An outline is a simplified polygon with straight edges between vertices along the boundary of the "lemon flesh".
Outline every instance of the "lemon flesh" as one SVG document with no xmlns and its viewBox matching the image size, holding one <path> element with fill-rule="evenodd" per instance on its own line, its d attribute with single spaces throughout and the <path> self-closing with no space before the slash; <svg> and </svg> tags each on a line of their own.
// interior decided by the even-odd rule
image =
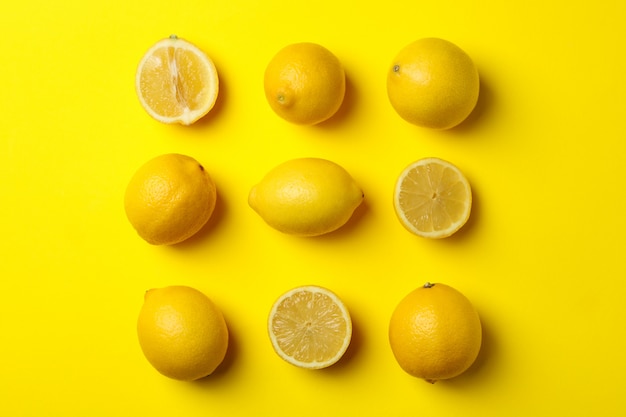
<svg viewBox="0 0 626 417">
<path fill-rule="evenodd" d="M 328 289 L 318 286 L 310 285 L 295 288 L 287 292 L 276 300 L 270 312 L 268 322 L 268 330 L 273 348 L 278 355 L 287 362 L 299 367 L 309 369 L 318 369 L 325 368 L 334 364 L 343 356 L 349 346 L 352 334 L 352 323 L 348 310 L 338 296 Z"/>
<path fill-rule="evenodd" d="M 472 203 L 472 194 L 470 184 L 460 169 L 451 163 L 441 159 L 432 157 L 421 159 L 410 164 L 399 176 L 397 180 L 394 195 L 394 208 L 398 218 L 403 226 L 410 232 L 422 237 L 435 239 L 448 237 L 455 233 L 466 224 L 470 216 Z"/>
<path fill-rule="evenodd" d="M 135 89 L 141 105 L 147 113 L 155 119 L 166 124 L 178 123 L 184 125 L 190 125 L 204 116 L 214 107 L 219 91 L 219 80 L 216 68 L 213 62 L 206 53 L 190 42 L 172 35 L 168 38 L 161 40 L 152 46 L 143 56 L 138 66 L 135 79 Z"/>
</svg>

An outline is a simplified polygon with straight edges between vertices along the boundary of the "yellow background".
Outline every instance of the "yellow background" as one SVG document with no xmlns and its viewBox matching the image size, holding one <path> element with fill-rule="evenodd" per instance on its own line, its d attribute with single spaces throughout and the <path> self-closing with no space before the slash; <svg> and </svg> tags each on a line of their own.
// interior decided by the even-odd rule
<svg viewBox="0 0 626 417">
<path fill-rule="evenodd" d="M 623 382 L 625 368 L 626 270 L 624 261 L 625 201 L 625 6 L 623 0 L 573 1 L 403 1 L 370 3 L 333 1 L 76 1 L 49 2 L 24 0 L 5 3 L 0 14 L 0 175 L 1 181 L 0 416 L 383 416 L 435 415 L 440 416 L 618 416 L 626 412 Z M 388 347 L 387 326 L 392 309 L 405 294 L 426 281 L 444 282 L 459 289 L 476 305 L 484 325 L 484 344 L 477 363 L 461 377 L 431 386 L 402 372 Z M 173 284 L 191 285 L 207 293 L 224 311 L 232 342 L 225 362 L 214 375 L 193 384 L 163 378 L 147 363 L 138 346 L 134 325 L 146 289 Z M 342 230 L 320 238 L 296 238 L 271 230 L 247 205 L 247 192 L 273 165 L 302 155 L 328 158 L 345 167 L 365 190 L 365 203 Z M 481 96 L 476 110 L 462 126 L 448 131 L 430 131 L 407 124 L 394 111 L 386 98 L 386 73 L 395 54 L 410 41 L 429 36 L 443 37 L 459 45 L 476 61 L 481 77 Z M 174 247 L 152 247 L 139 238 L 124 217 L 123 192 L 132 173 L 149 158 L 165 152 L 187 153 L 202 162 L 217 182 L 219 203 L 211 222 L 197 237 Z M 197 44 L 214 59 L 222 82 L 217 107 L 193 127 L 163 125 L 151 119 L 139 105 L 134 89 L 135 68 L 144 52 L 157 40 L 174 33 Z M 308 372 L 285 363 L 273 352 L 266 333 L 266 316 L 276 296 L 302 283 L 328 286 L 346 302 L 354 318 L 354 340 L 342 362 L 326 370 Z M 297 41 L 319 42 L 335 53 L 345 66 L 348 82 L 346 101 L 336 118 L 313 128 L 290 125 L 274 114 L 264 99 L 262 76 L 265 66 L 279 48 Z M 392 192 L 396 177 L 407 164 L 426 155 L 448 159 L 464 171 L 474 188 L 472 220 L 453 238 L 431 242 L 405 232 L 392 211 Z"/>
</svg>

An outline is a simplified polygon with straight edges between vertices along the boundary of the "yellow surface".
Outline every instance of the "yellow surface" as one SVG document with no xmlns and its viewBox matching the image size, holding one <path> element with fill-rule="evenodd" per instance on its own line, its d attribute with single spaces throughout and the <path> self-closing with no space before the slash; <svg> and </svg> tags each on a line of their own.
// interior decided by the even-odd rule
<svg viewBox="0 0 626 417">
<path fill-rule="evenodd" d="M 0 14 L 2 64 L 0 68 L 0 176 L 2 185 L 0 263 L 0 416 L 207 416 L 211 415 L 456 416 L 617 416 L 626 413 L 626 398 L 623 394 L 626 269 L 624 261 L 625 106 L 624 1 L 485 1 L 387 2 L 376 6 L 334 1 L 183 1 L 33 2 L 28 0 L 5 3 Z M 484 324 L 484 345 L 475 367 L 457 379 L 430 385 L 406 375 L 395 362 L 387 341 L 387 324 L 394 306 L 406 293 L 426 281 L 442 281 L 462 291 L 475 304 Z M 233 339 L 226 361 L 212 377 L 196 383 L 172 381 L 155 372 L 141 354 L 134 327 L 146 288 L 174 284 L 191 285 L 204 291 L 222 308 Z M 366 202 L 342 231 L 318 238 L 296 238 L 273 231 L 247 205 L 248 190 L 267 170 L 286 159 L 305 156 L 326 157 L 344 166 L 365 190 Z M 450 132 L 427 131 L 407 124 L 394 112 L 386 97 L 386 72 L 393 56 L 410 41 L 436 35 L 457 43 L 476 61 L 482 81 L 478 107 L 467 122 Z M 168 152 L 188 153 L 203 163 L 217 182 L 219 202 L 212 222 L 196 239 L 174 247 L 152 247 L 138 237 L 124 216 L 123 191 L 134 170 L 153 156 Z M 192 127 L 162 125 L 150 118 L 140 106 L 134 91 L 135 68 L 143 53 L 157 40 L 173 33 L 195 42 L 213 57 L 222 81 L 217 105 L 206 119 Z M 273 300 L 287 289 L 307 283 L 330 287 L 346 302 L 354 321 L 354 339 L 341 363 L 322 371 L 301 370 L 284 362 L 271 349 L 265 322 Z M 265 100 L 262 81 L 265 64 L 284 45 L 298 41 L 319 42 L 335 53 L 346 67 L 348 87 L 345 105 L 334 119 L 317 127 L 292 126 L 275 115 Z M 444 241 L 426 241 L 407 232 L 396 219 L 391 202 L 395 178 L 408 163 L 428 155 L 450 160 L 465 172 L 474 190 L 474 213 L 462 232 Z"/>
</svg>

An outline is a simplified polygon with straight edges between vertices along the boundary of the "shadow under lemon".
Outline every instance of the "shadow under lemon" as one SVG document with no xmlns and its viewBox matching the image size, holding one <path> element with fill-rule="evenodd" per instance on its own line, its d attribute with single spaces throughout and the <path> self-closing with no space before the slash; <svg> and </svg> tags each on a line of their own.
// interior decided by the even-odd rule
<svg viewBox="0 0 626 417">
<path fill-rule="evenodd" d="M 227 210 L 226 204 L 223 198 L 220 197 L 220 193 L 218 188 L 217 193 L 216 202 L 214 210 L 211 216 L 205 225 L 195 234 L 189 238 L 179 243 L 173 245 L 169 245 L 169 247 L 179 250 L 188 250 L 190 247 L 194 247 L 201 244 L 207 240 L 221 225 L 222 221 L 226 214 Z"/>
<path fill-rule="evenodd" d="M 222 380 L 228 378 L 229 372 L 237 360 L 240 350 L 240 346 L 238 336 L 236 332 L 233 332 L 231 326 L 229 326 L 229 321 L 227 317 L 225 317 L 228 329 L 229 335 L 228 347 L 224 358 L 220 365 L 215 369 L 213 373 L 209 375 L 194 381 L 188 382 L 201 387 L 205 387 L 222 384 Z"/>
<path fill-rule="evenodd" d="M 498 353 L 498 342 L 488 319 L 484 316 L 480 314 L 480 310 L 478 308 L 480 317 L 482 330 L 482 339 L 481 348 L 477 357 L 473 364 L 463 373 L 457 377 L 446 380 L 441 380 L 434 384 L 444 386 L 455 389 L 459 388 L 464 389 L 475 385 L 480 384 L 480 379 L 486 375 L 493 364 Z"/>
<path fill-rule="evenodd" d="M 341 105 L 335 114 L 326 120 L 313 126 L 318 128 L 331 130 L 339 127 L 345 123 L 346 119 L 348 119 L 353 112 L 353 109 L 358 101 L 355 86 L 346 72 L 345 94 Z"/>
<path fill-rule="evenodd" d="M 493 90 L 488 80 L 486 80 L 481 75 L 480 80 L 480 86 L 478 100 L 473 110 L 463 122 L 452 128 L 441 131 L 444 135 L 451 136 L 464 136 L 473 135 L 478 128 L 488 122 L 490 113 L 493 107 L 495 99 Z M 473 136 L 473 138 L 477 138 L 477 136 Z"/>
</svg>

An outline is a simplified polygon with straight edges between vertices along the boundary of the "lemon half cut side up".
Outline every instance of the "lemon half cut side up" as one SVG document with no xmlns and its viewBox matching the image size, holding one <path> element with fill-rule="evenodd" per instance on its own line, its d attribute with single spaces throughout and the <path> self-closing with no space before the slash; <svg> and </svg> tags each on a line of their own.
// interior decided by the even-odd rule
<svg viewBox="0 0 626 417">
<path fill-rule="evenodd" d="M 350 343 L 352 334 L 352 322 L 348 311 L 346 307 L 336 294 L 326 288 L 314 285 L 308 285 L 295 288 L 286 292 L 277 299 L 273 305 L 268 318 L 268 330 L 271 342 L 275 351 L 283 360 L 297 367 L 308 369 L 319 369 L 328 367 L 339 361 L 346 351 Z"/>
<path fill-rule="evenodd" d="M 403 170 L 397 180 L 394 192 L 394 208 L 398 218 L 403 226 L 412 233 L 422 237 L 436 239 L 450 236 L 458 231 L 468 220 L 471 212 L 472 200 L 472 192 L 469 182 L 459 168 L 443 159 L 430 157 L 421 159 L 412 163 Z"/>
<path fill-rule="evenodd" d="M 140 62 L 137 70 L 135 83 L 137 95 L 142 106 L 150 116 L 159 121 L 168 124 L 178 123 L 184 125 L 190 125 L 206 115 L 214 106 L 218 96 L 219 88 L 219 80 L 215 65 L 205 52 L 193 44 L 172 34 L 170 37 L 159 41 L 146 52 Z"/>
</svg>

